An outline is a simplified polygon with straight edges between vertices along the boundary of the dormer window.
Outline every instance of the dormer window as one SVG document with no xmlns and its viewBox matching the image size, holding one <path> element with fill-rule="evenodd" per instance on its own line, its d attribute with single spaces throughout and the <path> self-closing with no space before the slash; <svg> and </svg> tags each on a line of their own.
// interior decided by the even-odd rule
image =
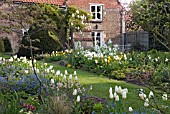
<svg viewBox="0 0 170 114">
<path fill-rule="evenodd" d="M 103 5 L 99 4 L 90 4 L 90 11 L 92 15 L 92 21 L 102 21 L 102 13 Z"/>
</svg>

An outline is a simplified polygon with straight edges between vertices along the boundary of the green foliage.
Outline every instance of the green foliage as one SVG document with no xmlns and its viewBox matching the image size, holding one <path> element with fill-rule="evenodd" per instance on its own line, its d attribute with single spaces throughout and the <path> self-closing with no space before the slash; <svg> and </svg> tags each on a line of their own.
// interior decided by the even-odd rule
<svg viewBox="0 0 170 114">
<path fill-rule="evenodd" d="M 0 53 L 4 53 L 5 49 L 4 47 L 4 43 L 1 37 L 0 39 Z"/>
<path fill-rule="evenodd" d="M 170 4 L 169 0 L 160 1 L 156 1 L 145 0 L 141 1 L 137 1 L 135 2 L 131 5 L 131 9 L 132 11 L 130 12 L 131 17 L 128 23 L 127 24 L 128 28 L 132 29 L 133 30 L 137 30 L 142 29 L 151 33 L 152 37 L 149 38 L 153 38 L 156 40 L 163 46 L 169 50 L 170 50 L 170 23 L 169 25 L 170 18 L 170 14 L 169 16 L 170 11 L 169 6 L 170 8 Z"/>
<path fill-rule="evenodd" d="M 72 109 L 71 108 L 70 104 L 69 103 L 66 99 L 65 97 L 61 96 L 54 96 L 56 97 L 52 97 L 49 101 L 47 105 L 48 105 L 47 109 L 48 107 L 47 112 L 50 114 L 71 114 Z"/>
</svg>

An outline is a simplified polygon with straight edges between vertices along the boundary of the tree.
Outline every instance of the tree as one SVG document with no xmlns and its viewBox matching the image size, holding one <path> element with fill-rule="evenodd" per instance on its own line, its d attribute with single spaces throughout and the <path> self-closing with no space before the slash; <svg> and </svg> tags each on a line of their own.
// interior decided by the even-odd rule
<svg viewBox="0 0 170 114">
<path fill-rule="evenodd" d="M 131 29 L 132 30 L 140 30 L 142 29 L 146 31 L 149 31 L 158 42 L 168 50 L 170 51 L 170 14 L 170 0 L 140 0 L 142 1 L 137 1 L 132 4 L 131 5 L 130 19 L 127 24 L 127 27 Z"/>
<path fill-rule="evenodd" d="M 68 27 L 74 23 L 74 28 L 78 27 L 77 28 L 77 30 L 79 30 L 84 27 L 84 25 L 82 19 L 84 20 L 88 20 L 87 16 L 86 18 L 87 13 L 83 11 L 77 10 L 75 9 L 77 8 L 70 8 L 62 10 L 60 10 L 58 6 L 45 4 L 38 4 L 32 3 L 26 4 L 28 3 L 22 3 L 14 4 L 12 0 L 7 0 L 4 2 L 7 9 L 0 12 L 0 19 L 1 21 L 2 19 L 5 24 L 0 25 L 1 26 L 0 33 L 7 34 L 21 33 L 21 28 L 25 34 L 25 37 L 29 43 L 29 45 L 25 48 L 29 48 L 32 62 L 33 70 L 36 77 L 38 81 L 40 86 L 39 93 L 39 99 L 42 100 L 41 96 L 42 92 L 42 84 L 41 80 L 38 76 L 35 69 L 34 60 L 33 49 L 37 49 L 33 45 L 34 41 L 35 42 L 40 40 L 36 38 L 32 38 L 35 34 L 41 31 L 46 31 L 51 38 L 57 42 L 63 47 L 63 45 L 57 35 L 58 34 L 64 29 L 66 31 L 66 35 L 68 33 Z M 77 13 L 75 14 L 76 18 L 75 16 L 74 18 L 73 13 Z M 69 38 L 66 36 L 66 37 L 61 40 Z M 79 15 L 79 14 L 83 14 L 84 15 Z M 28 29 L 31 27 L 31 30 Z"/>
</svg>

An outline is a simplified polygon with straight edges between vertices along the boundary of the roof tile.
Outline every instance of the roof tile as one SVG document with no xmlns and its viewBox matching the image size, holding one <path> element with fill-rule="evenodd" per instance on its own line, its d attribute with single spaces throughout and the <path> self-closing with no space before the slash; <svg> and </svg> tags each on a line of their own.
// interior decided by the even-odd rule
<svg viewBox="0 0 170 114">
<path fill-rule="evenodd" d="M 66 0 L 16 0 L 14 1 L 23 2 L 27 2 L 40 3 L 44 3 L 53 4 L 60 5 L 60 6 L 64 5 L 65 1 Z"/>
</svg>

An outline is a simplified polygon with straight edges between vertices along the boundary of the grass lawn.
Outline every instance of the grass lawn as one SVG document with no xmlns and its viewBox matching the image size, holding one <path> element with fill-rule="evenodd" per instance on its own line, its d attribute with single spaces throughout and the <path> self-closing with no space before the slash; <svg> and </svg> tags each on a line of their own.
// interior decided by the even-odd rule
<svg viewBox="0 0 170 114">
<path fill-rule="evenodd" d="M 125 103 L 126 102 L 128 106 L 132 106 L 134 109 L 138 109 L 142 107 L 144 104 L 145 103 L 141 100 L 139 98 L 137 90 L 138 89 L 142 88 L 146 91 L 147 97 L 149 93 L 149 90 L 146 88 L 139 86 L 131 84 L 121 81 L 110 79 L 107 78 L 107 77 L 96 75 L 98 74 L 90 73 L 85 71 L 77 70 L 76 68 L 78 79 L 83 86 L 87 89 L 89 89 L 92 84 L 93 88 L 92 91 L 89 92 L 90 95 L 94 95 L 102 98 L 106 98 L 109 99 L 109 88 L 112 87 L 114 93 L 114 88 L 117 84 L 117 86 L 121 86 L 123 88 L 128 88 L 129 93 L 127 95 L 127 99 L 125 99 Z M 51 63 L 49 64 L 53 65 L 55 70 L 61 70 L 59 71 L 64 72 L 64 70 L 68 70 L 69 73 L 73 73 L 75 70 L 76 69 L 69 68 L 62 66 L 58 66 L 54 64 L 56 63 Z M 119 95 L 119 96 L 122 100 L 121 95 Z"/>
</svg>

